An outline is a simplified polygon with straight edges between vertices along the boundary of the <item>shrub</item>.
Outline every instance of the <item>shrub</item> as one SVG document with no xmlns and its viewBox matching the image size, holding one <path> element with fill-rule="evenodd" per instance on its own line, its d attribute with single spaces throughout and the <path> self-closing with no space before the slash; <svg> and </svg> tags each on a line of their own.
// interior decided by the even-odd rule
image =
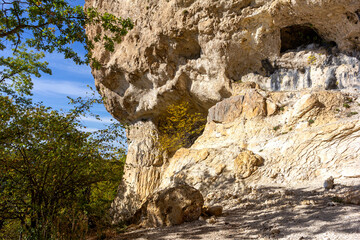
<svg viewBox="0 0 360 240">
<path fill-rule="evenodd" d="M 179 103 L 170 105 L 167 109 L 166 113 L 160 116 L 159 125 L 159 133 L 158 142 L 160 146 L 160 150 L 165 151 L 169 153 L 174 153 L 178 149 L 184 147 L 189 147 L 203 131 L 206 123 L 206 120 L 202 113 L 197 112 L 193 112 L 188 102 L 183 101 Z"/>
<path fill-rule="evenodd" d="M 351 112 L 347 114 L 347 117 L 352 117 L 350 116 L 356 115 L 359 113 L 357 112 Z"/>
<path fill-rule="evenodd" d="M 274 132 L 275 131 L 279 130 L 281 126 L 280 125 L 276 125 L 278 126 L 273 127 Z"/>
<path fill-rule="evenodd" d="M 16 104 L 16 100 L 0 94 L 0 239 L 9 239 L 22 238 L 30 240 L 67 239 L 84 239 L 87 232 L 91 228 L 90 223 L 96 227 L 106 224 L 106 214 L 122 177 L 126 151 L 113 145 L 113 141 L 122 139 L 122 135 L 112 134 L 112 127 L 92 133 L 81 131 L 82 126 L 78 118 L 87 111 L 92 99 L 66 113 L 57 111 L 39 104 Z"/>
</svg>

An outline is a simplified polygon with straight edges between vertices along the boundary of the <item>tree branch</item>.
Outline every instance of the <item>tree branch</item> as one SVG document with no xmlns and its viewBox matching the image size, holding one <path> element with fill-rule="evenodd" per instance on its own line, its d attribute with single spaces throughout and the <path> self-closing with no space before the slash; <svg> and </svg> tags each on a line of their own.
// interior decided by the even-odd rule
<svg viewBox="0 0 360 240">
<path fill-rule="evenodd" d="M 38 25 L 30 25 L 20 24 L 13 29 L 8 31 L 0 31 L 0 38 L 5 37 L 10 35 L 15 34 L 19 32 L 23 29 L 40 28 L 41 28 L 51 23 L 47 22 L 46 23 Z"/>
</svg>

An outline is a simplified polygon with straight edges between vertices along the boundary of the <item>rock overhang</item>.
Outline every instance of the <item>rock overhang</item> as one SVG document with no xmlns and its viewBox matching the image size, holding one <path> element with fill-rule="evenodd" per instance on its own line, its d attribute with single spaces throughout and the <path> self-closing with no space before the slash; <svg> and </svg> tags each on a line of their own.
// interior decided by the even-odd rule
<svg viewBox="0 0 360 240">
<path fill-rule="evenodd" d="M 159 114 L 165 110 L 167 105 L 183 99 L 193 103 L 204 112 L 219 101 L 230 96 L 232 82 L 237 81 L 249 73 L 257 73 L 263 76 L 269 75 L 266 63 L 272 63 L 281 56 L 284 49 L 284 30 L 310 32 L 312 37 L 319 37 L 328 42 L 336 43 L 341 52 L 348 52 L 357 48 L 359 44 L 356 39 L 360 38 L 360 29 L 358 21 L 359 2 L 342 0 L 335 3 L 324 1 L 311 2 L 303 0 L 286 2 L 277 0 L 269 1 L 218 1 L 214 2 L 200 1 L 167 1 L 123 1 L 120 8 L 116 2 L 94 2 L 98 6 L 117 15 L 132 18 L 136 26 L 117 47 L 114 53 L 108 54 L 101 52 L 95 53 L 95 57 L 99 57 L 104 67 L 99 70 L 93 70 L 97 86 L 100 92 L 107 97 L 106 107 L 116 117 L 133 121 Z"/>
<path fill-rule="evenodd" d="M 200 190 L 207 200 L 211 194 L 222 196 L 238 191 L 239 186 L 233 172 L 234 159 L 247 149 L 262 158 L 264 165 L 257 164 L 255 172 L 246 178 L 247 182 L 263 180 L 263 182 L 280 183 L 310 180 L 331 172 L 340 176 L 343 169 L 341 162 L 354 166 L 351 159 L 359 156 L 358 137 L 359 126 L 356 112 L 358 107 L 355 103 L 347 104 L 345 95 L 357 98 L 360 87 L 359 61 L 360 31 L 359 15 L 360 1 L 354 0 L 324 1 L 294 0 L 290 1 L 278 0 L 225 0 L 215 1 L 193 0 L 171 0 L 125 1 L 88 1 L 88 3 L 122 17 L 130 17 L 136 25 L 111 54 L 99 51 L 100 46 L 96 46 L 95 55 L 104 66 L 99 70 L 93 70 L 97 88 L 106 99 L 105 106 L 116 119 L 130 123 L 130 143 L 124 180 L 113 206 L 117 219 L 129 216 L 140 207 L 140 203 L 157 188 L 164 188 L 174 181 L 184 181 Z M 156 148 L 157 118 L 166 111 L 168 105 L 186 100 L 198 111 L 207 114 L 210 108 L 209 120 L 204 133 L 190 149 L 181 149 L 170 159 L 163 158 L 159 161 L 159 152 Z M 311 34 L 312 39 L 292 40 L 294 33 Z M 219 108 L 230 103 L 239 105 L 232 113 Z M 341 147 L 340 151 L 332 151 L 331 141 Z M 225 192 L 217 192 L 212 186 L 224 186 Z M 342 104 L 352 105 L 349 110 Z M 302 100 L 307 107 L 303 109 Z M 296 159 L 296 154 L 303 157 Z"/>
</svg>

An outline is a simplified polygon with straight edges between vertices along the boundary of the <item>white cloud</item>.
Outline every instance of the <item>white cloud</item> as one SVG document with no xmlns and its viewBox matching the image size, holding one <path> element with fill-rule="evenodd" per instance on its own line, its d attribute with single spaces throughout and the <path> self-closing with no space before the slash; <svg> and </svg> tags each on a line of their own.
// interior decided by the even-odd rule
<svg viewBox="0 0 360 240">
<path fill-rule="evenodd" d="M 77 65 L 70 59 L 65 59 L 63 54 L 59 53 L 53 53 L 45 55 L 47 56 L 43 59 L 48 62 L 51 69 L 58 69 L 62 71 L 67 72 L 74 74 L 77 74 L 88 75 L 92 77 L 91 73 L 91 69 L 90 66 L 86 65 Z"/>
<path fill-rule="evenodd" d="M 94 128 L 84 127 L 81 127 L 77 128 L 77 129 L 84 132 L 94 132 L 100 130 L 99 128 Z"/>
<path fill-rule="evenodd" d="M 109 117 L 104 117 L 104 118 L 100 116 L 100 120 L 97 119 L 93 117 L 81 117 L 80 119 L 81 121 L 90 122 L 101 123 L 105 124 L 112 123 L 115 121 L 113 118 Z"/>
<path fill-rule="evenodd" d="M 54 68 L 74 74 L 88 75 L 88 76 L 92 78 L 91 71 L 90 67 L 86 65 L 75 65 L 74 63 L 72 64 L 66 64 L 66 62 L 62 61 L 64 63 L 59 62 L 55 63 L 51 63 L 50 68 Z"/>
<path fill-rule="evenodd" d="M 90 66 L 86 65 L 77 65 L 70 59 L 65 59 L 63 54 L 59 53 L 46 53 L 44 58 L 39 60 L 42 62 L 45 61 L 49 63 L 48 67 L 54 71 L 54 69 L 61 70 L 62 72 L 66 72 L 71 74 L 82 75 L 86 75 L 92 78 L 91 70 Z M 0 56 L 9 57 L 9 56 L 13 56 L 13 51 L 9 48 L 7 48 L 1 51 L 0 52 Z M 32 50 L 31 49 L 27 51 L 33 51 L 33 53 L 37 53 L 40 51 Z"/>
<path fill-rule="evenodd" d="M 38 94 L 47 95 L 53 95 L 55 94 L 68 96 L 77 97 L 82 96 L 80 97 L 85 97 L 87 92 L 90 92 L 90 89 L 88 88 L 83 84 L 77 82 L 65 81 L 48 80 L 40 79 L 35 79 L 34 81 L 33 79 L 34 85 L 33 92 Z"/>
<path fill-rule="evenodd" d="M 94 132 L 100 130 L 97 128 L 81 128 L 80 130 L 84 132 Z"/>
</svg>

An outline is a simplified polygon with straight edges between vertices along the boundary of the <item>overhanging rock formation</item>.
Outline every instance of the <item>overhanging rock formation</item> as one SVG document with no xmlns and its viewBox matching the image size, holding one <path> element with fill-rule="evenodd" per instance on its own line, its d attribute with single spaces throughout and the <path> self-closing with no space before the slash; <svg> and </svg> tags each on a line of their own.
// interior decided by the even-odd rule
<svg viewBox="0 0 360 240">
<path fill-rule="evenodd" d="M 290 184 L 295 182 L 307 182 L 332 176 L 342 178 L 360 175 L 360 123 L 359 119 L 360 63 L 360 2 L 356 0 L 319 1 L 297 0 L 143 0 L 88 0 L 86 4 L 123 17 L 129 17 L 135 22 L 135 27 L 116 48 L 114 53 L 103 52 L 100 45 L 95 47 L 95 56 L 104 66 L 93 72 L 98 90 L 106 99 L 105 107 L 117 119 L 131 124 L 128 133 L 129 147 L 124 180 L 113 206 L 114 217 L 117 222 L 131 217 L 148 195 L 158 188 L 165 188 L 174 182 L 184 182 L 200 190 L 208 203 L 224 200 L 224 196 L 240 191 L 250 185 Z M 188 101 L 193 109 L 208 116 L 208 122 L 204 132 L 190 148 L 178 150 L 172 158 L 163 155 L 157 148 L 158 119 L 169 105 L 184 100 Z M 87 29 L 90 36 L 101 29 Z"/>
</svg>

